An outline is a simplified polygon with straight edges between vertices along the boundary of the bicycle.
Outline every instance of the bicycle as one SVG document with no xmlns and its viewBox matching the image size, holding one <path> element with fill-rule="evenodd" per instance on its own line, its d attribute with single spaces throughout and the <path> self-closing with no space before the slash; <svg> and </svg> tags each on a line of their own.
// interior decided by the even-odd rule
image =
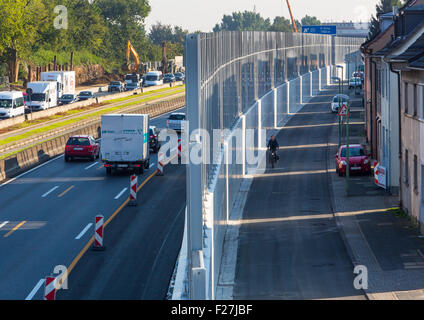
<svg viewBox="0 0 424 320">
<path fill-rule="evenodd" d="M 275 164 L 278 160 L 278 157 L 276 153 L 276 150 L 271 150 L 270 148 L 270 153 L 269 160 L 272 168 L 276 167 L 275 166 Z"/>
</svg>

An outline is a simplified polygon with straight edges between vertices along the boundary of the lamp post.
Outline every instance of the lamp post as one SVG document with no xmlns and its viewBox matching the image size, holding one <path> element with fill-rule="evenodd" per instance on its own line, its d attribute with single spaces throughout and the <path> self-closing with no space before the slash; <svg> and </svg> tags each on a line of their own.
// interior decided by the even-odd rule
<svg viewBox="0 0 424 320">
<path fill-rule="evenodd" d="M 342 122 L 341 118 L 343 117 L 339 117 L 338 132 L 338 145 L 339 149 L 341 145 L 341 126 Z M 338 81 L 339 85 L 339 94 L 341 94 L 341 79 L 338 77 L 333 77 L 333 81 Z M 339 110 L 341 109 L 341 99 L 340 97 L 338 98 Z"/>
</svg>

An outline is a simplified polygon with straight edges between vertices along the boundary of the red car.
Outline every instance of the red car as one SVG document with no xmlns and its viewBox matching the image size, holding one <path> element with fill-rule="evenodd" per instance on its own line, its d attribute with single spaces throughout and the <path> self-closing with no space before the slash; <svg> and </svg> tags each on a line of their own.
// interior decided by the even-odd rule
<svg viewBox="0 0 424 320">
<path fill-rule="evenodd" d="M 365 149 L 363 145 L 356 144 L 349 146 L 349 159 L 350 173 L 356 172 L 366 174 L 370 174 L 371 170 L 371 166 L 370 155 L 366 153 Z M 335 156 L 336 168 L 336 172 L 341 176 L 346 175 L 346 164 L 347 146 L 343 144 L 340 148 L 338 152 Z"/>
<path fill-rule="evenodd" d="M 65 151 L 65 161 L 67 162 L 75 158 L 90 158 L 93 162 L 96 158 L 98 159 L 100 155 L 100 146 L 95 140 L 92 136 L 84 135 L 74 136 L 70 137 L 66 144 Z"/>
</svg>

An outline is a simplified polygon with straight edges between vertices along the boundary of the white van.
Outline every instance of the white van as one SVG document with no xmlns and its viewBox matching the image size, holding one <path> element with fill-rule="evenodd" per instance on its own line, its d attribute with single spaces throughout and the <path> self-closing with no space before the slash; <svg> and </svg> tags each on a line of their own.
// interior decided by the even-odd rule
<svg viewBox="0 0 424 320">
<path fill-rule="evenodd" d="M 150 71 L 152 72 L 148 72 L 145 76 L 145 81 L 143 82 L 143 86 L 146 87 L 152 86 L 163 85 L 163 75 L 161 71 Z"/>
<path fill-rule="evenodd" d="M 28 99 L 26 103 L 27 106 L 34 111 L 44 110 L 50 108 L 58 106 L 57 95 L 57 87 L 56 82 L 44 81 L 40 81 L 38 82 L 31 82 L 27 83 L 27 88 L 32 88 L 32 95 Z"/>
<path fill-rule="evenodd" d="M 23 93 L 19 91 L 9 91 L 5 92 L 0 92 L 0 118 L 2 119 L 11 118 L 25 114 L 25 104 L 24 100 Z"/>
</svg>

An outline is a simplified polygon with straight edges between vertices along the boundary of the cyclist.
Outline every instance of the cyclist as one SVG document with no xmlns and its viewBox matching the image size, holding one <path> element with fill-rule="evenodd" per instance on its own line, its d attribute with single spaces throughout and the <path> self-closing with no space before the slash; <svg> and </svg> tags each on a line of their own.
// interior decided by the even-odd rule
<svg viewBox="0 0 424 320">
<path fill-rule="evenodd" d="M 279 145 L 275 137 L 276 136 L 271 136 L 271 137 L 267 145 L 267 146 L 271 152 L 275 154 L 276 160 L 279 160 L 279 158 L 277 154 L 276 155 L 276 150 L 280 149 L 279 148 Z"/>
</svg>

